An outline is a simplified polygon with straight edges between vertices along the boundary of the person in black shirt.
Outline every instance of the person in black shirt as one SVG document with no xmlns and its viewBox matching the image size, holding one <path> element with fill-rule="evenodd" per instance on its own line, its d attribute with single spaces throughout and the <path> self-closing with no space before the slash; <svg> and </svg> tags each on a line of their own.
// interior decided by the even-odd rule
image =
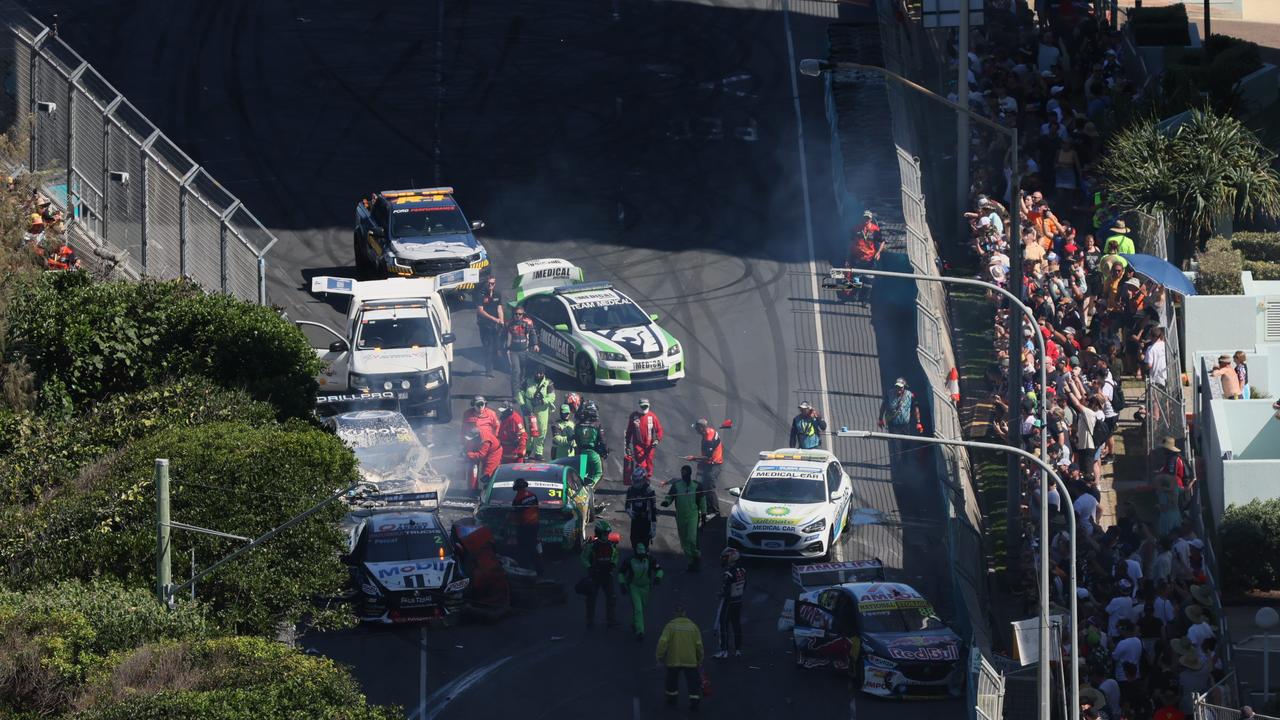
<svg viewBox="0 0 1280 720">
<path fill-rule="evenodd" d="M 496 278 L 489 276 L 483 288 L 477 307 L 477 320 L 483 351 L 486 377 L 492 377 L 495 361 L 502 349 L 502 342 L 505 326 L 505 317 L 501 294 L 498 290 Z"/>
<path fill-rule="evenodd" d="M 631 520 L 630 540 L 633 549 L 642 544 L 649 545 L 656 531 L 657 514 L 656 495 L 650 484 L 650 478 L 647 470 L 641 466 L 634 469 L 632 485 L 627 489 L 624 508 Z"/>
</svg>

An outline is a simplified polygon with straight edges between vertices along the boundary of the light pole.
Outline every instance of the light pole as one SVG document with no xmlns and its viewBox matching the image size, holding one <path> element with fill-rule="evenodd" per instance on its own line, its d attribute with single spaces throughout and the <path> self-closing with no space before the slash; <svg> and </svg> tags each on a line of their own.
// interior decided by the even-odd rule
<svg viewBox="0 0 1280 720">
<path fill-rule="evenodd" d="M 843 61 L 803 59 L 798 67 L 802 74 L 815 77 L 826 71 L 845 69 L 872 72 L 943 104 L 973 121 L 1009 138 L 1011 144 L 1010 161 L 1011 166 L 1010 251 L 1010 265 L 1009 286 L 1021 290 L 1023 283 L 1023 251 L 1020 222 L 1021 186 L 1018 132 L 1016 127 L 1005 127 L 884 67 Z M 1040 576 L 1040 644 L 1045 648 L 1049 643 L 1048 598 L 1049 574 L 1046 563 L 1042 562 Z M 1050 720 L 1050 674 L 1048 665 L 1042 662 L 1038 668 L 1039 720 Z M 1010 458 L 1008 473 L 1007 507 L 1012 515 L 1020 501 L 1019 487 L 1021 480 L 1018 464 L 1014 458 Z M 1048 516 L 1047 479 L 1041 475 L 1041 551 L 1047 553 L 1047 528 L 1045 522 Z M 1009 413 L 1021 412 L 1021 384 L 1011 378 L 1008 390 Z M 1009 325 L 1011 377 L 1013 373 L 1013 346 L 1020 339 L 1021 319 L 1010 313 Z M 1031 319 L 1033 330 L 1036 324 L 1034 318 L 1018 297 L 993 284 L 969 282 L 995 289 L 1018 304 Z M 1046 423 L 1044 397 L 1038 397 L 1041 413 L 1041 447 L 1044 456 Z M 1017 528 L 1011 517 L 1006 542 L 1010 549 L 1010 558 L 1017 541 Z M 1037 330 L 1036 335 L 1041 350 L 1041 395 L 1045 394 L 1044 341 Z M 910 275 L 915 279 L 929 277 Z"/>
<path fill-rule="evenodd" d="M 810 76 L 819 76 L 822 72 L 838 69 L 850 69 L 872 72 L 946 106 L 966 117 L 1009 138 L 1011 145 L 1009 157 L 1011 176 L 1010 246 L 1009 250 L 1010 260 L 1009 287 L 1021 288 L 1023 283 L 1023 246 L 1021 240 L 1020 212 L 1019 205 L 1021 201 L 1019 145 L 1017 128 L 1006 127 L 972 111 L 967 105 L 961 105 L 935 93 L 883 67 L 841 61 L 837 62 L 806 58 L 800 62 L 800 73 Z M 1012 515 L 1020 501 L 1017 463 L 1011 456 L 1008 468 L 1009 480 L 1007 492 L 1007 506 Z M 1011 413 L 1021 408 L 1021 383 L 1009 382 L 1007 401 Z M 1011 518 L 1007 530 L 1006 544 L 1011 548 L 1016 545 L 1018 538 L 1017 525 Z M 1008 329 L 1012 343 L 1020 338 L 1018 318 L 1010 314 Z M 1044 676 L 1042 688 L 1048 688 L 1048 677 Z"/>
<path fill-rule="evenodd" d="M 850 430 L 842 427 L 836 436 L 844 438 L 867 438 L 984 449 L 1015 454 L 1039 466 L 1043 474 L 1052 478 L 1063 501 L 1069 509 L 1070 520 L 1069 539 L 1069 581 L 1071 636 L 1069 661 L 1071 665 L 1071 708 L 1078 712 L 1079 704 L 1079 646 L 1077 567 L 1077 525 L 1075 511 L 1070 494 L 1064 482 L 1053 469 L 1042 459 L 1017 447 L 990 443 L 921 436 L 906 436 L 882 432 Z M 1042 617 L 1039 650 L 1039 668 L 1048 668 L 1047 615 Z M 1042 545 L 1041 567 L 1047 568 L 1049 557 L 1047 545 Z M 1043 484 L 1040 489 L 1041 496 L 1047 506 L 1047 487 Z M 1042 696 L 1041 709 L 1043 714 L 1048 708 L 1046 694 Z M 1047 607 L 1047 593 L 1042 598 L 1042 606 Z"/>
</svg>

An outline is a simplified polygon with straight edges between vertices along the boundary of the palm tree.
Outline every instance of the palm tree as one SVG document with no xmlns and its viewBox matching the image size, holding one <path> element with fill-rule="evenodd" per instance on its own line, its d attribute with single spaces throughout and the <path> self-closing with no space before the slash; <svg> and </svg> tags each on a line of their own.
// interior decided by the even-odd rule
<svg viewBox="0 0 1280 720">
<path fill-rule="evenodd" d="M 1146 118 L 1115 134 L 1108 143 L 1107 150 L 1099 164 L 1103 185 L 1108 190 L 1114 205 L 1167 216 L 1179 243 L 1178 256 L 1183 259 L 1200 249 L 1220 218 L 1245 219 L 1280 216 L 1280 177 L 1271 166 L 1276 156 L 1236 119 L 1206 110 L 1193 110 L 1189 120 L 1170 132 L 1161 129 L 1156 118 Z"/>
</svg>

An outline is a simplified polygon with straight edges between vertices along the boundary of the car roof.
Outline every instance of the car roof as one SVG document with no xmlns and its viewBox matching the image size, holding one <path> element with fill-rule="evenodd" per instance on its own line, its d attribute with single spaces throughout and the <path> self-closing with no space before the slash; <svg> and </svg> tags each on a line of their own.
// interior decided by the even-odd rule
<svg viewBox="0 0 1280 720">
<path fill-rule="evenodd" d="M 384 508 L 377 508 L 367 517 L 367 524 L 373 533 L 388 533 L 405 530 L 411 527 L 423 527 L 444 532 L 444 527 L 435 511 L 422 509 Z"/>
<path fill-rule="evenodd" d="M 512 482 L 516 479 L 521 477 L 531 481 L 537 479 L 545 481 L 549 480 L 554 481 L 558 480 L 563 481 L 567 466 L 559 463 L 514 463 L 501 465 L 494 473 L 493 481 Z"/>
<path fill-rule="evenodd" d="M 413 207 L 450 206 L 455 205 L 452 195 L 453 187 L 433 187 L 416 189 L 380 191 L 378 194 L 387 201 L 392 208 L 403 207 L 415 208 Z"/>
<path fill-rule="evenodd" d="M 760 460 L 752 469 L 748 477 L 749 479 L 762 478 L 791 478 L 803 480 L 825 481 L 825 462 L 782 460 Z"/>
<path fill-rule="evenodd" d="M 862 582 L 860 583 L 846 583 L 840 586 L 860 602 L 873 602 L 895 600 L 924 600 L 923 596 L 911 586 L 902 583 L 890 582 Z"/>
</svg>

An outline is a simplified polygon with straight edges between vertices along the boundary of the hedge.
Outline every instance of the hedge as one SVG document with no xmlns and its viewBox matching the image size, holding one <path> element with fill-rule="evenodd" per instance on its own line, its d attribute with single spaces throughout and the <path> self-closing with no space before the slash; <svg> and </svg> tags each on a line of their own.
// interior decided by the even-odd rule
<svg viewBox="0 0 1280 720">
<path fill-rule="evenodd" d="M 1280 233 L 1272 232 L 1234 232 L 1231 238 L 1232 247 L 1240 251 L 1246 260 L 1280 262 Z"/>
<path fill-rule="evenodd" d="M 46 492 L 31 505 L 0 507 L 0 561 L 9 571 L 7 584 L 26 589 L 54 579 L 110 577 L 135 586 L 153 583 L 155 540 L 154 458 L 170 458 L 172 518 L 252 538 L 284 522 L 357 477 L 354 455 L 336 436 L 296 420 L 282 425 L 256 426 L 244 423 L 218 422 L 191 427 L 173 427 L 128 443 L 119 453 L 84 468 L 71 484 Z M 272 635 L 280 622 L 296 622 L 310 610 L 313 596 L 336 594 L 347 574 L 338 557 L 344 546 L 337 526 L 343 511 L 340 503 L 334 503 L 199 582 L 198 597 L 210 604 L 219 623 L 238 632 Z M 185 532 L 174 532 L 175 583 L 190 575 L 182 561 L 194 544 L 201 567 L 237 548 L 238 543 Z"/>
<path fill-rule="evenodd" d="M 1225 588 L 1237 592 L 1245 592 L 1253 590 L 1269 591 L 1280 589 L 1280 499 L 1250 501 L 1247 505 L 1227 507 L 1221 522 L 1219 531 L 1222 547 L 1223 580 Z"/>
<path fill-rule="evenodd" d="M 1196 292 L 1203 295 L 1240 295 L 1243 291 L 1240 275 L 1242 269 L 1242 260 L 1238 251 L 1227 249 L 1230 242 L 1220 238 L 1212 238 L 1207 242 L 1206 250 L 1197 256 L 1198 271 L 1196 277 Z"/>
<path fill-rule="evenodd" d="M 200 720 L 266 720 L 304 718 L 355 720 L 398 720 L 405 716 L 401 708 L 370 706 L 349 674 L 330 659 L 305 655 L 291 648 L 258 638 L 236 637 L 149 646 L 117 657 L 112 667 L 92 684 L 81 701 L 89 706 L 75 717 L 79 720 L 168 720 L 172 718 L 196 718 Z"/>
<path fill-rule="evenodd" d="M 235 421 L 259 427 L 274 422 L 275 409 L 269 404 L 252 400 L 245 391 L 225 389 L 207 378 L 197 376 L 178 379 L 131 393 L 118 394 L 96 404 L 80 415 L 70 418 L 45 414 L 0 412 L 0 496 L 0 505 L 28 502 L 76 477 L 82 468 L 97 458 L 114 452 L 126 443 L 162 429 L 193 426 L 208 422 Z"/>
<path fill-rule="evenodd" d="M 22 283 L 7 311 L 6 362 L 23 357 L 36 372 L 41 407 L 65 415 L 114 393 L 135 391 L 174 376 L 203 375 L 227 387 L 242 388 L 256 399 L 273 402 L 282 417 L 308 416 L 314 406 L 315 380 L 321 365 L 304 334 L 270 308 L 254 305 L 221 294 L 206 294 L 192 282 L 158 281 L 96 283 L 85 273 L 44 273 Z"/>
<path fill-rule="evenodd" d="M 68 710 L 82 683 L 113 654 L 134 649 L 144 643 L 205 638 L 212 632 L 203 606 L 184 602 L 171 611 L 159 604 L 149 590 L 128 588 L 113 582 L 97 581 L 86 584 L 70 581 L 44 586 L 28 593 L 0 591 L 0 716 L 22 712 L 50 714 Z"/>
<path fill-rule="evenodd" d="M 1280 280 L 1280 263 L 1264 261 L 1248 260 L 1243 261 L 1243 270 L 1251 272 L 1253 279 L 1263 281 Z"/>
</svg>

